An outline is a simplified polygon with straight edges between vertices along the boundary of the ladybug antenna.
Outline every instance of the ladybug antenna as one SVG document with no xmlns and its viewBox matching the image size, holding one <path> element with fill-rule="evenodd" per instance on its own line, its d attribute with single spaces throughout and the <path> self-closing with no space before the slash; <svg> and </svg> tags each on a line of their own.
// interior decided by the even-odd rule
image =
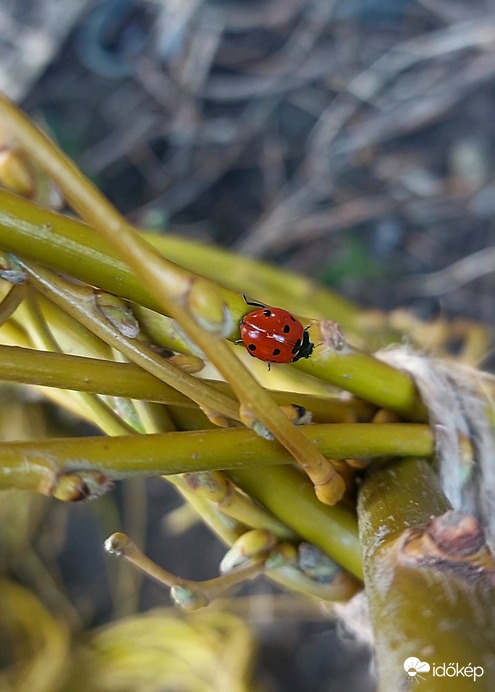
<svg viewBox="0 0 495 692">
<path fill-rule="evenodd" d="M 245 294 L 242 294 L 242 297 L 245 303 L 250 306 L 263 308 L 266 307 L 265 304 L 264 304 L 257 302 L 252 302 L 248 300 Z"/>
</svg>

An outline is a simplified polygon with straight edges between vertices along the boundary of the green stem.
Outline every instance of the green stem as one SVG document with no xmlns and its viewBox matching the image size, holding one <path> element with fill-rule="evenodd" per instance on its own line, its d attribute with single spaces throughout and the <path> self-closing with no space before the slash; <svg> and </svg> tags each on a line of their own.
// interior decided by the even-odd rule
<svg viewBox="0 0 495 692">
<path fill-rule="evenodd" d="M 269 465 L 290 464 L 293 458 L 279 443 L 262 439 L 247 428 L 230 429 L 164 433 L 156 435 L 127 436 L 108 438 L 71 438 L 9 443 L 1 445 L 0 485 L 4 488 L 34 487 L 30 474 L 39 475 L 38 466 L 57 471 L 71 472 L 80 470 L 95 469 L 114 479 L 137 475 L 175 474 L 179 473 Z M 412 424 L 331 424 L 307 426 L 301 430 L 304 436 L 325 454 L 334 458 L 400 454 L 409 455 L 413 451 L 431 454 L 433 443 L 428 427 Z M 257 479 L 257 474 L 247 473 L 252 478 Z"/>
<path fill-rule="evenodd" d="M 5 190 L 0 190 L 0 244 L 3 249 L 47 265 L 75 276 L 86 282 L 160 312 L 160 307 L 125 264 L 116 258 L 108 242 L 90 226 L 76 219 L 54 212 Z M 315 316 L 331 317 L 349 328 L 356 322 L 356 308 L 345 300 L 319 287 L 310 280 L 262 263 L 239 257 L 224 250 L 177 237 L 146 233 L 142 236 L 165 257 L 214 281 L 220 279 L 228 289 L 225 293 L 233 310 L 236 306 L 239 320 L 245 312 L 245 305 L 238 294 L 247 291 L 246 287 L 256 279 L 260 297 L 273 304 L 284 305 L 297 313 L 306 314 L 309 304 Z M 238 296 L 233 306 L 232 291 Z M 255 273 L 259 266 L 261 277 Z"/>
<path fill-rule="evenodd" d="M 462 544 L 461 556 L 456 560 L 444 549 L 435 558 L 419 548 L 412 552 L 412 537 L 419 536 L 415 544 L 420 546 L 426 526 L 449 509 L 449 505 L 429 464 L 419 458 L 392 462 L 372 469 L 368 475 L 359 496 L 358 510 L 366 588 L 376 640 L 376 648 L 381 691 L 412 689 L 411 680 L 404 670 L 404 661 L 412 655 L 430 664 L 431 670 L 416 679 L 415 689 L 431 692 L 465 692 L 472 689 L 492 691 L 495 685 L 495 569 L 487 558 L 488 568 L 470 561 L 466 543 Z M 452 665 L 482 666 L 485 674 L 475 682 L 463 676 L 433 675 L 433 666 Z"/>
<path fill-rule="evenodd" d="M 4 190 L 0 189 L 0 248 L 4 250 L 51 267 L 101 289 L 130 300 L 155 311 L 162 312 L 160 305 L 126 264 L 115 257 L 115 252 L 107 241 L 92 227 L 76 219 L 52 211 Z M 238 294 L 235 300 L 240 321 L 246 305 Z M 226 290 L 225 295 L 229 297 L 229 305 L 233 302 L 233 294 Z"/>
<path fill-rule="evenodd" d="M 159 312 L 164 311 L 131 270 L 122 262 L 118 261 L 108 243 L 92 228 L 78 221 L 47 210 L 5 191 L 0 190 L 0 248 L 52 267 L 102 289 L 123 297 Z M 395 411 L 408 418 L 416 420 L 426 420 L 426 413 L 413 382 L 407 375 L 379 361 L 363 351 L 348 346 L 341 352 L 318 348 L 309 360 L 299 360 L 294 366 L 313 376 L 321 379 L 378 405 Z M 246 311 L 246 306 L 238 294 L 219 288 L 220 293 L 228 306 L 235 324 L 238 325 Z M 312 326 L 310 333 L 314 342 L 319 345 L 322 339 L 317 328 Z M 169 333 L 163 333 L 161 341 L 165 346 L 170 342 Z M 237 326 L 230 338 L 238 338 Z M 177 348 L 177 342 L 169 346 Z"/>
<path fill-rule="evenodd" d="M 320 286 L 307 277 L 290 272 L 261 261 L 242 256 L 227 250 L 189 238 L 169 234 L 143 233 L 146 240 L 166 258 L 193 272 L 220 283 L 236 293 L 247 293 L 269 305 L 278 305 L 300 315 L 310 314 L 315 317 L 330 318 L 339 322 L 344 329 L 356 329 L 360 314 L 359 308 L 347 300 Z"/>
<path fill-rule="evenodd" d="M 396 369 L 365 352 L 346 344 L 340 350 L 323 345 L 324 340 L 319 329 L 316 325 L 308 330 L 312 340 L 318 346 L 310 359 L 301 359 L 294 364 L 296 368 L 349 392 L 378 406 L 395 412 L 409 420 L 424 421 L 428 418 L 426 408 L 420 398 L 415 384 L 409 375 Z"/>
<path fill-rule="evenodd" d="M 49 298 L 102 339 L 159 379 L 165 381 L 198 404 L 209 408 L 235 420 L 238 416 L 238 409 L 235 401 L 224 395 L 215 391 L 199 380 L 182 371 L 154 353 L 150 347 L 121 333 L 108 321 L 103 318 L 96 305 L 94 292 L 88 287 L 73 285 L 45 269 L 28 265 L 22 261 L 22 266 L 28 271 L 30 280 L 42 294 Z"/>
<path fill-rule="evenodd" d="M 3 325 L 17 309 L 24 299 L 26 295 L 26 285 L 24 284 L 12 284 L 6 296 L 0 301 L 0 325 Z"/>
<path fill-rule="evenodd" d="M 200 582 L 179 577 L 155 563 L 143 553 L 129 537 L 121 533 L 115 533 L 105 541 L 105 547 L 107 551 L 123 557 L 136 567 L 161 584 L 171 587 L 181 587 L 190 593 L 193 603 L 192 607 L 184 606 L 189 610 L 204 607 L 226 590 L 248 579 L 258 576 L 265 571 L 263 559 L 253 560 L 251 564 L 240 568 L 218 577 Z"/>
<path fill-rule="evenodd" d="M 297 469 L 288 467 L 279 468 L 275 467 L 259 467 L 254 475 L 249 469 L 238 468 L 227 473 L 233 481 L 307 541 L 319 547 L 330 557 L 358 578 L 362 578 L 362 570 L 356 518 L 348 508 L 340 504 L 330 507 L 317 501 L 310 482 Z"/>
<path fill-rule="evenodd" d="M 12 346 L 0 345 L 0 380 L 58 388 L 89 392 L 105 395 L 153 401 L 187 407 L 197 407 L 193 401 L 176 390 L 134 364 L 120 363 L 85 357 L 62 354 Z"/>
<path fill-rule="evenodd" d="M 69 390 L 84 391 L 104 395 L 149 401 L 183 407 L 197 409 L 197 405 L 190 399 L 141 368 L 131 363 L 121 363 L 93 358 L 41 351 L 23 347 L 0 345 L 0 380 L 32 385 L 37 385 Z M 309 395 L 272 391 L 271 394 L 277 403 L 288 405 L 295 402 L 312 412 L 315 422 L 349 422 L 370 419 L 372 410 L 361 401 L 347 401 L 339 399 L 326 399 Z M 229 389 L 224 383 L 208 380 L 208 385 L 222 393 L 229 395 Z M 5 339 L 4 328 L 0 332 L 0 340 Z M 16 341 L 14 333 L 11 341 Z"/>
<path fill-rule="evenodd" d="M 23 323 L 27 330 L 33 345 L 40 349 L 59 353 L 61 349 L 48 324 L 41 313 L 38 302 L 38 295 L 31 289 L 27 293 L 22 309 L 24 319 Z M 77 391 L 70 393 L 87 417 L 93 417 L 98 420 L 101 426 L 107 434 L 120 435 L 131 432 L 131 428 L 123 422 L 115 412 L 95 395 L 86 391 L 80 392 Z"/>
<path fill-rule="evenodd" d="M 345 600 L 351 597 L 355 592 L 359 582 L 349 586 L 349 576 L 345 573 L 339 578 L 330 583 L 319 583 L 309 578 L 299 571 L 286 568 L 276 568 L 268 572 L 267 576 L 272 580 L 294 591 L 328 601 Z M 245 526 L 238 524 L 230 517 L 221 513 L 203 497 L 188 489 L 182 476 L 172 476 L 168 479 L 173 483 L 184 498 L 198 513 L 205 524 L 226 544 L 231 546 L 245 530 Z M 246 469 L 247 473 L 251 472 L 255 477 L 256 471 Z M 298 497 L 294 497 L 295 503 L 298 507 Z M 217 511 L 212 513 L 212 508 Z"/>
</svg>

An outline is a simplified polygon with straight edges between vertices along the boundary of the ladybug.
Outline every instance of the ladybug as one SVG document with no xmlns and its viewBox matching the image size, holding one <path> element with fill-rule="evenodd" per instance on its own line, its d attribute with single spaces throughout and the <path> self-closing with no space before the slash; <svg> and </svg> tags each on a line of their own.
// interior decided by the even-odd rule
<svg viewBox="0 0 495 692">
<path fill-rule="evenodd" d="M 310 340 L 307 330 L 291 313 L 281 308 L 269 307 L 259 303 L 251 303 L 244 298 L 247 304 L 258 308 L 245 315 L 240 324 L 241 339 L 248 351 L 252 356 L 269 363 L 287 363 L 294 362 L 302 358 L 309 358 L 313 351 L 314 345 Z"/>
</svg>

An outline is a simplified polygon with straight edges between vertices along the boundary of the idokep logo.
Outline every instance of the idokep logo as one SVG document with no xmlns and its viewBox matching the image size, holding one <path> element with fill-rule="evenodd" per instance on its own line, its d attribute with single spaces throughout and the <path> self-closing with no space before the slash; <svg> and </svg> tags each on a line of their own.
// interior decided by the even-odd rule
<svg viewBox="0 0 495 692">
<path fill-rule="evenodd" d="M 406 672 L 410 677 L 415 679 L 418 683 L 418 678 L 425 679 L 421 673 L 426 673 L 430 672 L 430 667 L 429 663 L 420 661 L 420 659 L 416 657 L 410 657 L 405 660 L 403 665 Z"/>
<path fill-rule="evenodd" d="M 422 661 L 416 657 L 410 657 L 405 660 L 403 665 L 404 669 L 409 676 L 417 682 L 421 679 L 426 679 L 423 674 L 431 671 L 434 677 L 460 677 L 471 678 L 476 682 L 477 678 L 483 677 L 484 671 L 483 666 L 473 666 L 469 664 L 466 666 L 461 666 L 457 663 L 445 663 L 439 664 L 433 663 L 431 667 L 428 662 Z"/>
</svg>

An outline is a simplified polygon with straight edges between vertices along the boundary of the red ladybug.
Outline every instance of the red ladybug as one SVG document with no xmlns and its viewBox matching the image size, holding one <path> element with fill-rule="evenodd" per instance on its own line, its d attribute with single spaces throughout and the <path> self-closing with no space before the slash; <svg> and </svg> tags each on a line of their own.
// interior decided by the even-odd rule
<svg viewBox="0 0 495 692">
<path fill-rule="evenodd" d="M 273 362 L 284 363 L 294 362 L 302 358 L 309 358 L 313 351 L 314 345 L 310 340 L 307 330 L 303 326 L 290 312 L 280 308 L 268 307 L 258 303 L 251 303 L 246 300 L 246 304 L 258 307 L 259 308 L 245 315 L 240 324 L 241 339 L 248 351 L 252 356 L 269 363 Z"/>
</svg>

